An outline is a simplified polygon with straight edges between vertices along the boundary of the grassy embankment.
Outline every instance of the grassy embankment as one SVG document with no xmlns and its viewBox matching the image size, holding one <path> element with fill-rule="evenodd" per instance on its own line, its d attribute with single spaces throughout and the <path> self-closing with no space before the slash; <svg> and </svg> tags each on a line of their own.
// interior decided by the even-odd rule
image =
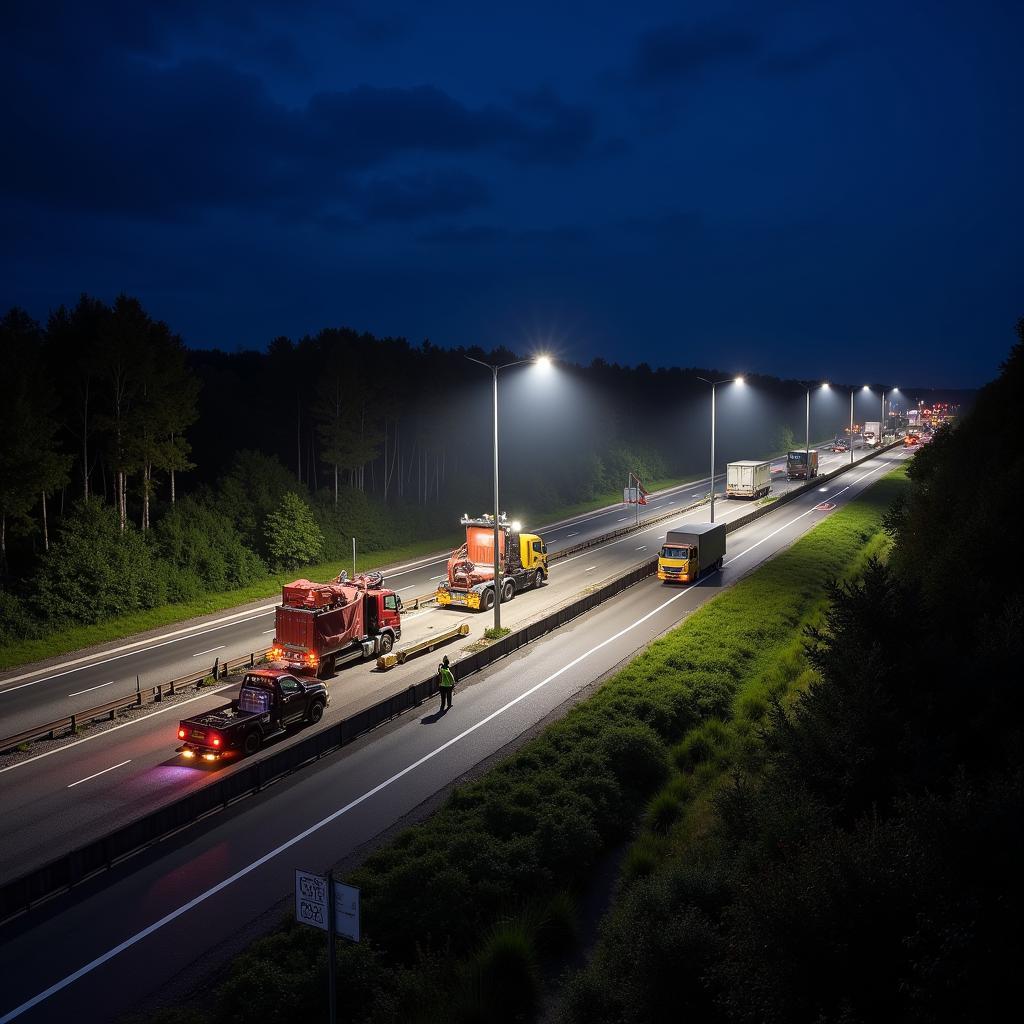
<svg viewBox="0 0 1024 1024">
<path fill-rule="evenodd" d="M 907 481 L 898 470 L 884 477 L 856 501 L 832 515 L 784 553 L 714 599 L 607 681 L 596 693 L 479 780 L 458 789 L 438 812 L 370 857 L 351 879 L 362 887 L 365 942 L 339 950 L 338 973 L 345 987 L 350 1019 L 381 1021 L 508 1021 L 530 1018 L 542 995 L 545 967 L 576 943 L 577 901 L 599 863 L 644 825 L 624 864 L 628 875 L 642 873 L 655 863 L 664 829 L 687 816 L 698 826 L 709 794 L 734 765 L 757 754 L 758 729 L 773 694 L 790 695 L 805 685 L 811 673 L 802 655 L 802 627 L 818 620 L 824 607 L 827 580 L 855 576 L 870 556 L 884 554 L 888 542 L 881 529 L 882 515 Z M 322 1017 L 325 968 L 322 937 L 308 929 L 289 926 L 256 943 L 234 962 L 227 982 L 203 1011 L 209 1021 L 271 1021 Z M 190 1010 L 171 1010 L 166 1020 L 198 1019 Z"/>
</svg>

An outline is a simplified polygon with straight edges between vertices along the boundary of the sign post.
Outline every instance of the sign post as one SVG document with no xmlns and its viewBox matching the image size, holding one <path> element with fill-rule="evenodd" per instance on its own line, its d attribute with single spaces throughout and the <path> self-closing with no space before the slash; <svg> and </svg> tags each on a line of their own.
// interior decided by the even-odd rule
<svg viewBox="0 0 1024 1024">
<path fill-rule="evenodd" d="M 360 890 L 356 887 L 334 880 L 333 871 L 328 872 L 327 878 L 297 869 L 295 875 L 295 921 L 327 931 L 327 955 L 329 1014 L 329 1024 L 336 1024 L 336 980 L 335 975 L 336 953 L 336 936 L 340 935 L 356 942 L 360 942 Z"/>
</svg>

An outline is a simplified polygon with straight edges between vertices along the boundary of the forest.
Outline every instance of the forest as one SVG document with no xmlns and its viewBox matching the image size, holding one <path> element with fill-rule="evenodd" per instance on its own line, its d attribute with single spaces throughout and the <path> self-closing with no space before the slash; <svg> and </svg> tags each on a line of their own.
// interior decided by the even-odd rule
<svg viewBox="0 0 1024 1024">
<path fill-rule="evenodd" d="M 57 307 L 42 325 L 15 307 L 0 322 L 0 346 L 5 368 L 5 402 L 0 413 L 0 645 L 58 626 L 85 624 L 251 584 L 270 573 L 346 558 L 355 537 L 361 552 L 387 551 L 416 540 L 450 540 L 461 512 L 489 507 L 491 480 L 491 383 L 488 372 L 465 357 L 503 365 L 534 353 L 441 348 L 334 327 L 300 339 L 276 338 L 262 351 L 190 350 L 168 325 L 152 317 L 137 300 L 122 294 L 110 304 L 83 294 L 76 304 Z M 699 377 L 721 380 L 737 370 L 626 367 L 595 360 L 586 367 L 558 359 L 548 375 L 531 365 L 508 367 L 499 375 L 502 503 L 517 518 L 537 518 L 596 499 L 612 500 L 634 471 L 649 485 L 707 472 L 709 390 Z M 744 397 L 719 388 L 719 460 L 780 453 L 803 436 L 804 386 L 796 382 L 748 374 Z M 816 437 L 832 436 L 845 422 L 847 404 L 838 398 L 814 419 Z M 857 413 L 873 417 L 875 397 Z"/>
</svg>

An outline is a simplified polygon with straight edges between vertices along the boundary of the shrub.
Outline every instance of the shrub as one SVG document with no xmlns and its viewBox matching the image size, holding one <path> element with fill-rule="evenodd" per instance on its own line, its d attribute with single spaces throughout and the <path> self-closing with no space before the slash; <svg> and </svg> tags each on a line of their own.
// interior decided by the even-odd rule
<svg viewBox="0 0 1024 1024">
<path fill-rule="evenodd" d="M 293 493 L 286 493 L 278 509 L 267 516 L 264 528 L 268 553 L 273 564 L 281 568 L 290 568 L 318 561 L 322 555 L 324 544 L 323 534 L 316 522 L 308 505 Z"/>
</svg>

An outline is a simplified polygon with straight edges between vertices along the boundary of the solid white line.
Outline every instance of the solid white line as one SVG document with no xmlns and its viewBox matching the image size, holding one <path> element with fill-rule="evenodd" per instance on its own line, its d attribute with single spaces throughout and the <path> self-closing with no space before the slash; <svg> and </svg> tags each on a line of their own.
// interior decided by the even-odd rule
<svg viewBox="0 0 1024 1024">
<path fill-rule="evenodd" d="M 589 572 L 592 571 L 598 567 L 595 565 L 585 569 L 585 572 Z"/>
<path fill-rule="evenodd" d="M 303 841 L 489 723 L 592 655 L 656 615 L 693 589 L 694 584 L 685 588 L 636 621 L 582 654 L 552 674 L 465 730 L 319 821 L 148 926 L 10 1011 L 0 1018 L 0 1024 L 7 1024 L 148 937 L 299 843 Z"/>
<path fill-rule="evenodd" d="M 415 585 L 409 585 L 407 586 L 399 589 L 394 592 L 399 593 L 409 589 L 413 589 Z"/>
<path fill-rule="evenodd" d="M 0 1018 L 0 1024 L 6 1024 L 109 961 L 228 887 L 328 825 L 501 715 L 589 657 L 658 614 L 698 585 L 694 582 L 634 622 L 582 654 L 546 678 L 443 744 L 321 820 L 207 890 L 23 1003 Z"/>
<path fill-rule="evenodd" d="M 241 624 L 263 616 L 274 610 L 277 605 L 273 605 L 246 618 L 192 633 L 185 630 L 179 632 L 187 634 L 187 636 L 174 636 L 159 643 L 153 644 L 142 651 L 131 651 L 108 658 L 95 661 L 90 661 L 88 665 L 82 665 L 49 675 L 39 679 L 0 691 L 0 696 L 28 686 L 44 682 L 64 676 L 80 670 L 84 667 L 93 667 L 105 664 L 128 657 L 135 653 L 145 653 L 176 642 L 209 633 L 221 628 L 225 625 Z M 22 679 L 46 670 L 38 670 L 34 673 L 30 673 L 14 678 Z M 137 647 L 139 643 L 127 645 L 125 647 Z M 125 650 L 125 648 L 119 648 L 116 650 Z M 83 662 L 88 659 L 78 659 Z"/>
<path fill-rule="evenodd" d="M 566 539 L 573 537 L 578 535 L 580 531 L 575 531 L 575 532 L 567 534 Z"/>
<path fill-rule="evenodd" d="M 645 550 L 647 546 L 648 545 L 643 545 L 638 547 L 634 550 L 640 551 L 638 550 Z"/>
<path fill-rule="evenodd" d="M 68 697 L 74 697 L 112 684 L 114 680 L 101 684 L 97 684 L 97 685 L 74 693 L 68 694 Z"/>
<path fill-rule="evenodd" d="M 120 724 L 91 735 L 79 738 L 73 743 L 53 749 L 7 766 L 0 769 L 0 774 L 10 771 L 54 754 L 76 749 L 82 744 L 93 740 L 102 738 L 113 732 L 145 721 L 160 714 L 177 709 L 198 700 L 221 692 L 235 684 L 228 684 L 152 712 L 146 715 Z"/>
<path fill-rule="evenodd" d="M 132 759 L 127 759 L 127 760 L 84 778 L 70 784 L 65 788 L 71 788 L 100 776 L 130 763 Z"/>
<path fill-rule="evenodd" d="M 225 645 L 218 645 L 220 646 L 211 649 L 202 651 L 192 655 L 192 657 L 196 657 L 215 652 L 215 651 L 223 649 L 227 646 Z"/>
<path fill-rule="evenodd" d="M 272 630 L 263 631 L 262 635 L 267 635 L 272 634 L 276 632 L 276 629 L 270 629 Z"/>
</svg>

